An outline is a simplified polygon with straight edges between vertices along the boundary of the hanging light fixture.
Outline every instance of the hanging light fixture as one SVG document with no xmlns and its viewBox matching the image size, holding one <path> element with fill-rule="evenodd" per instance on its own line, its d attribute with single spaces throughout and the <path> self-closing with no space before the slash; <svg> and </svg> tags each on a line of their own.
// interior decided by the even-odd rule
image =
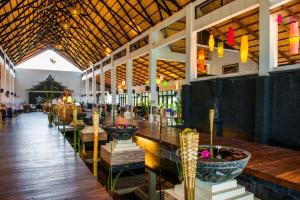
<svg viewBox="0 0 300 200">
<path fill-rule="evenodd" d="M 217 51 L 218 53 L 218 57 L 224 57 L 224 42 L 218 42 L 218 47 Z"/>
<path fill-rule="evenodd" d="M 161 74 L 160 76 L 160 80 L 164 80 L 164 75 Z"/>
<path fill-rule="evenodd" d="M 122 86 L 125 86 L 126 84 L 125 80 L 122 81 Z"/>
<path fill-rule="evenodd" d="M 232 26 L 229 26 L 228 31 L 227 37 L 227 41 L 230 46 L 234 46 L 235 45 L 234 34 L 234 30 Z"/>
<path fill-rule="evenodd" d="M 200 71 L 202 73 L 206 72 L 205 71 L 205 51 L 202 49 L 200 49 L 198 53 L 198 71 Z"/>
<path fill-rule="evenodd" d="M 147 86 L 149 84 L 149 80 L 146 80 L 145 83 Z"/>
<path fill-rule="evenodd" d="M 159 85 L 161 84 L 161 79 L 157 78 L 156 80 L 156 84 Z"/>
<path fill-rule="evenodd" d="M 163 87 L 167 87 L 168 85 L 168 81 L 163 81 L 162 84 Z"/>
<path fill-rule="evenodd" d="M 209 49 L 212 53 L 213 52 L 215 44 L 214 36 L 211 34 L 210 35 L 208 45 L 209 45 Z"/>
<path fill-rule="evenodd" d="M 283 21 L 283 18 L 281 14 L 278 14 L 277 17 L 277 21 L 278 25 L 282 25 Z"/>
<path fill-rule="evenodd" d="M 243 37 L 242 35 L 240 50 L 240 58 L 242 63 L 246 63 L 248 59 L 248 50 L 249 52 L 248 45 L 248 35 L 244 35 Z"/>
<path fill-rule="evenodd" d="M 62 24 L 63 29 L 68 30 L 70 26 L 69 27 L 69 23 L 65 22 Z"/>
<path fill-rule="evenodd" d="M 75 18 L 79 16 L 80 14 L 80 10 L 76 7 L 72 7 L 70 10 L 71 15 Z"/>
<path fill-rule="evenodd" d="M 290 54 L 298 54 L 299 44 L 299 32 L 298 23 L 297 21 L 292 23 L 291 22 L 290 27 L 289 37 L 290 49 Z"/>
<path fill-rule="evenodd" d="M 55 45 L 55 48 L 58 50 L 62 50 L 63 49 L 63 45 L 62 44 L 59 44 Z"/>
</svg>

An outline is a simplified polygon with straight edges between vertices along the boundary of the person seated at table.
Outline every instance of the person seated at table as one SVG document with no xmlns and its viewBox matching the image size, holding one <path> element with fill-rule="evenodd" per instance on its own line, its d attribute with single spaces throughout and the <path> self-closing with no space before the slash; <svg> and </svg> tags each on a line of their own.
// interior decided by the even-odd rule
<svg viewBox="0 0 300 200">
<path fill-rule="evenodd" d="M 6 105 L 2 103 L 0 103 L 0 111 L 2 115 L 0 116 L 4 121 L 6 118 Z"/>
</svg>

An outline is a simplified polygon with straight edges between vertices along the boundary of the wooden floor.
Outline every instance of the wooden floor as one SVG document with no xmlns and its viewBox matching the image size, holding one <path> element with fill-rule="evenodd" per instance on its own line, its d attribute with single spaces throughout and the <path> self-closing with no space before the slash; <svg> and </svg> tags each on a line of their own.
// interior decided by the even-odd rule
<svg viewBox="0 0 300 200">
<path fill-rule="evenodd" d="M 41 113 L 26 113 L 20 115 L 11 121 L 7 121 L 5 125 L 0 125 L 0 199 L 5 200 L 50 199 L 58 200 L 63 199 L 88 199 L 90 200 L 95 199 L 102 200 L 110 199 L 108 194 L 92 175 L 80 158 L 74 154 L 73 149 L 55 129 L 47 127 L 47 116 Z"/>
<path fill-rule="evenodd" d="M 271 146 L 259 144 L 242 140 L 235 139 L 229 138 L 215 138 L 214 143 L 217 145 L 232 146 L 238 148 L 244 149 L 248 151 L 252 154 L 250 161 L 246 167 L 244 171 L 246 173 L 256 177 L 279 185 L 300 192 L 300 152 L 298 151 Z M 162 143 L 168 145 L 172 145 L 179 146 L 179 141 L 178 134 L 180 130 L 170 127 L 166 127 L 162 129 L 162 133 L 160 137 L 158 124 L 151 124 L 147 121 L 133 121 L 134 125 L 138 126 L 137 136 L 138 136 L 152 140 L 157 141 L 161 138 Z M 208 138 L 208 134 L 200 134 L 199 143 L 202 144 L 209 144 Z M 130 123 L 132 122 L 127 122 L 123 119 L 117 119 L 116 123 Z"/>
</svg>

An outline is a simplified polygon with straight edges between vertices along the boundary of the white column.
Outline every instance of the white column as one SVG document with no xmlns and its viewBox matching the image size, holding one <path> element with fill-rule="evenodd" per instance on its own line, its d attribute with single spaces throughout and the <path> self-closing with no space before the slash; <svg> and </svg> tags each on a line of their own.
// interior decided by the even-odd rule
<svg viewBox="0 0 300 200">
<path fill-rule="evenodd" d="M 13 106 L 15 103 L 15 73 L 14 76 L 12 78 L 12 90 L 14 94 L 13 95 L 12 100 Z"/>
<path fill-rule="evenodd" d="M 277 62 L 278 54 L 278 28 L 275 16 L 270 15 L 269 9 L 270 5 L 270 2 L 266 0 L 260 0 L 259 13 L 259 36 L 260 40 L 259 45 L 259 75 L 264 75 L 268 74 L 269 70 L 273 68 L 278 66 Z"/>
<path fill-rule="evenodd" d="M 151 105 L 154 106 L 158 106 L 158 94 L 156 88 L 157 69 L 157 66 L 155 50 L 153 50 L 151 49 L 149 53 L 149 68 L 150 72 L 149 73 L 149 78 L 151 93 Z"/>
<path fill-rule="evenodd" d="M 2 66 L 1 67 L 1 86 L 0 88 L 4 90 L 3 91 L 0 95 L 0 99 L 1 97 L 0 102 L 3 103 L 4 103 L 5 99 L 5 90 L 6 92 L 5 86 L 5 82 L 6 84 L 5 79 L 5 75 L 6 77 L 5 71 L 5 57 L 4 60 L 4 65 Z"/>
<path fill-rule="evenodd" d="M 96 77 L 94 71 L 94 67 L 92 67 L 92 98 L 91 99 L 93 104 L 97 103 L 96 102 Z"/>
<path fill-rule="evenodd" d="M 12 88 L 12 77 L 11 70 L 10 67 L 8 71 L 9 81 L 8 79 L 9 83 L 9 94 L 10 92 L 8 102 L 9 103 L 11 104 L 12 102 L 12 94 L 11 96 Z"/>
<path fill-rule="evenodd" d="M 192 4 L 190 4 L 186 6 L 186 62 L 185 66 L 186 66 L 185 72 L 185 76 L 186 84 L 189 84 L 193 79 L 197 78 L 197 32 L 193 32 L 193 23 L 195 15 L 195 11 Z"/>
<path fill-rule="evenodd" d="M 7 66 L 5 61 L 5 89 L 4 93 L 6 94 L 7 91 L 9 91 L 9 84 L 8 79 L 9 81 L 8 75 L 8 71 Z M 5 98 L 4 102 L 7 103 L 8 103 L 8 98 L 5 94 Z"/>
<path fill-rule="evenodd" d="M 116 68 L 118 67 L 114 66 L 114 63 L 112 62 L 111 77 L 111 84 L 112 100 L 112 105 L 116 105 Z"/>
<path fill-rule="evenodd" d="M 132 88 L 133 72 L 132 74 L 133 67 L 133 63 L 132 59 L 129 59 L 126 64 L 126 79 L 127 91 L 128 101 L 127 99 L 128 105 L 128 106 L 132 106 L 133 104 L 132 92 Z"/>
<path fill-rule="evenodd" d="M 105 104 L 105 73 L 103 69 L 103 67 L 101 67 L 100 81 L 100 85 L 101 99 L 101 104 Z"/>
<path fill-rule="evenodd" d="M 85 92 L 86 98 L 85 99 L 85 103 L 88 103 L 89 91 L 88 92 L 89 88 L 89 82 L 88 84 L 89 81 L 87 75 L 87 71 L 86 74 L 86 79 Z"/>
</svg>

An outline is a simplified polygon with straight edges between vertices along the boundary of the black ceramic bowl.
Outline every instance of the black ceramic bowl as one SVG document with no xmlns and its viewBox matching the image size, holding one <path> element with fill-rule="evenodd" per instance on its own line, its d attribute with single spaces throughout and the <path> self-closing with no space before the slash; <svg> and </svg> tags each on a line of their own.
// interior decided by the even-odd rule
<svg viewBox="0 0 300 200">
<path fill-rule="evenodd" d="M 135 134 L 137 130 L 137 128 L 135 126 L 131 125 L 117 125 L 115 126 L 106 126 L 102 128 L 106 131 L 107 135 L 108 133 L 109 140 L 114 140 L 112 139 L 121 140 L 128 140 L 132 138 Z"/>
<path fill-rule="evenodd" d="M 249 152 L 237 148 L 222 146 L 213 146 L 213 157 L 201 157 L 201 154 L 199 157 L 197 165 L 197 178 L 204 182 L 215 183 L 220 183 L 228 181 L 235 178 L 240 175 L 247 164 L 251 156 Z M 200 145 L 199 148 L 200 154 L 204 150 L 209 150 L 210 145 Z"/>
</svg>

